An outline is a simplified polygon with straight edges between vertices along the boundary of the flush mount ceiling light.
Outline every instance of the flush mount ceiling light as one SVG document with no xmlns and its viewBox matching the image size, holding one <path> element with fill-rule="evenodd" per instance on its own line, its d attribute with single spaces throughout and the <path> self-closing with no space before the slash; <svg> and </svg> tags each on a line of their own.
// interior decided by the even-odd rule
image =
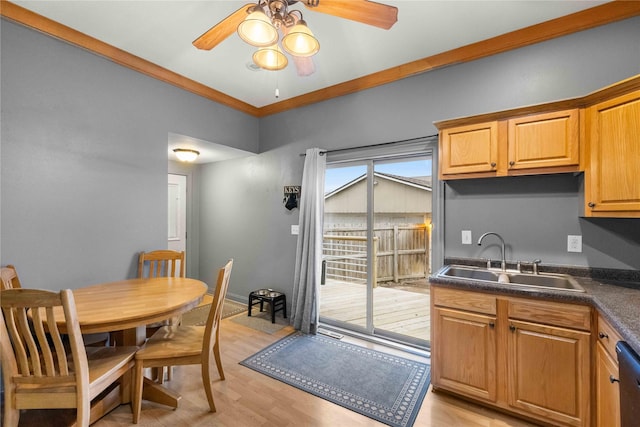
<svg viewBox="0 0 640 427">
<path fill-rule="evenodd" d="M 199 151 L 191 149 L 190 149 L 177 148 L 173 150 L 179 160 L 185 162 L 192 162 L 196 160 L 200 153 Z"/>
<path fill-rule="evenodd" d="M 258 0 L 256 4 L 244 5 L 196 39 L 192 44 L 199 49 L 209 50 L 216 46 L 236 31 L 242 40 L 260 49 L 252 56 L 256 65 L 266 70 L 279 70 L 285 68 L 289 62 L 283 52 L 291 56 L 300 76 L 313 74 L 314 68 L 311 57 L 319 51 L 320 45 L 303 18 L 299 10 L 289 10 L 289 6 L 299 3 L 312 10 L 388 30 L 397 20 L 398 8 L 366 0 Z"/>
</svg>

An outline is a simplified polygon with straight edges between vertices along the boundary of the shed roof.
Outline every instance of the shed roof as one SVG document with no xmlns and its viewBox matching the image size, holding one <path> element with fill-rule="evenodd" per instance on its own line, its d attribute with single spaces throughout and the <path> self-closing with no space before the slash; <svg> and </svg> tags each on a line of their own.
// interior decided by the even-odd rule
<svg viewBox="0 0 640 427">
<path fill-rule="evenodd" d="M 400 184 L 418 188 L 427 191 L 432 191 L 432 176 L 420 177 L 407 177 L 390 174 L 379 172 L 374 172 L 374 177 L 385 179 L 396 182 Z M 325 194 L 325 199 L 329 198 L 351 187 L 366 178 L 366 174 L 363 174 L 330 192 Z"/>
</svg>

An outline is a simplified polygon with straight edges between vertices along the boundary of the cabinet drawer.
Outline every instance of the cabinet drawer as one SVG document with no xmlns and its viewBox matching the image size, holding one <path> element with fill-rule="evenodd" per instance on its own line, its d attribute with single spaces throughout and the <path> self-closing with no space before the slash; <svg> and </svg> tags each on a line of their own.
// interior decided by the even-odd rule
<svg viewBox="0 0 640 427">
<path fill-rule="evenodd" d="M 492 295 L 448 289 L 438 288 L 433 288 L 433 300 L 435 305 L 443 307 L 453 308 L 485 314 L 496 315 L 496 297 Z"/>
<path fill-rule="evenodd" d="M 617 357 L 615 347 L 617 342 L 622 340 L 621 336 L 617 332 L 601 315 L 598 315 L 597 335 L 597 339 L 603 346 L 606 350 L 610 357 L 617 361 Z"/>
<path fill-rule="evenodd" d="M 544 324 L 590 331 L 591 327 L 591 310 L 588 306 L 584 306 L 552 302 L 548 301 L 537 301 L 525 300 L 513 298 L 508 300 L 508 314 L 509 318 L 535 322 Z"/>
</svg>

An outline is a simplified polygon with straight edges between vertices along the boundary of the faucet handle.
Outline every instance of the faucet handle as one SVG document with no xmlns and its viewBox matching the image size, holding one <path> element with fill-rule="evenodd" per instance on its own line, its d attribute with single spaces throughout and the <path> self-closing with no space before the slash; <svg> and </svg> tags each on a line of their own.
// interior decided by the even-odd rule
<svg viewBox="0 0 640 427">
<path fill-rule="evenodd" d="M 533 274 L 538 274 L 538 266 L 541 262 L 541 259 L 534 259 L 536 260 L 532 261 Z"/>
<path fill-rule="evenodd" d="M 486 268 L 489 269 L 491 268 L 491 259 L 489 258 L 487 258 L 486 263 Z"/>
</svg>

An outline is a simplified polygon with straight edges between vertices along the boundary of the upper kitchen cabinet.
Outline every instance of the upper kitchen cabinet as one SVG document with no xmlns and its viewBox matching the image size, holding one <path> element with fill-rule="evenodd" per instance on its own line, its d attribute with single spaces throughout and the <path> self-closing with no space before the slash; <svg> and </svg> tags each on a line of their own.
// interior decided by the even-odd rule
<svg viewBox="0 0 640 427">
<path fill-rule="evenodd" d="M 578 167 L 580 163 L 579 112 L 578 108 L 569 110 L 542 114 L 508 120 L 508 168 L 510 172 L 520 170 L 550 168 L 570 166 Z"/>
<path fill-rule="evenodd" d="M 492 114 L 497 119 L 485 122 L 455 125 L 459 121 L 469 122 L 475 119 L 471 118 L 436 123 L 440 130 L 440 179 L 451 179 L 472 178 L 567 172 L 576 172 L 580 170 L 580 110 L 576 108 L 551 111 L 552 104 L 525 109 L 514 110 Z M 517 115 L 526 111 L 528 115 Z"/>
<path fill-rule="evenodd" d="M 447 176 L 461 174 L 486 173 L 495 174 L 498 160 L 498 122 L 491 122 L 455 127 L 442 130 L 440 134 L 440 168 L 441 176 Z"/>
<path fill-rule="evenodd" d="M 589 164 L 585 172 L 585 216 L 598 217 L 640 217 L 640 89 L 608 99 L 591 106 L 587 109 L 587 133 L 589 154 L 588 158 Z"/>
</svg>

